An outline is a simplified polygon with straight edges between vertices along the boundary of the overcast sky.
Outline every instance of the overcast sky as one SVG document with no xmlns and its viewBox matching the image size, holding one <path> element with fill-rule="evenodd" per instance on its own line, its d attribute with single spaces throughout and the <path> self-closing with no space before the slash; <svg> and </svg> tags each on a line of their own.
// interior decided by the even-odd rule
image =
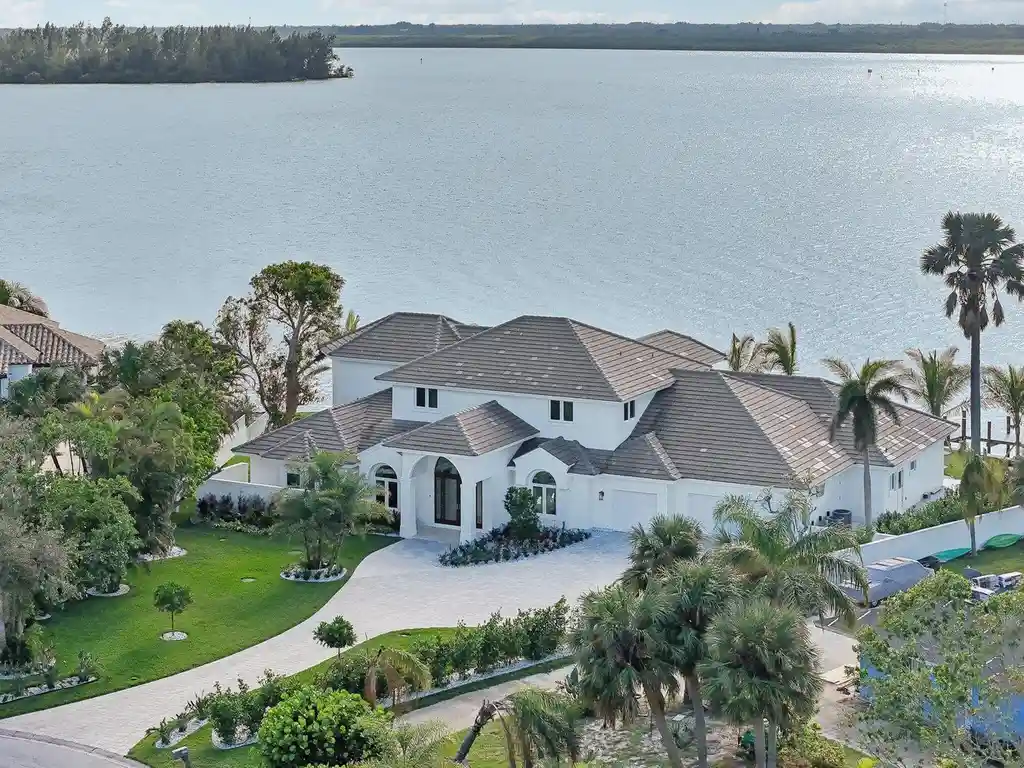
<svg viewBox="0 0 1024 768">
<path fill-rule="evenodd" d="M 80 20 L 96 22 L 109 15 L 116 21 L 132 25 L 164 25 L 176 23 L 244 23 L 250 19 L 255 24 L 324 24 L 391 23 L 397 21 L 452 23 L 486 23 L 628 21 L 639 20 L 709 22 L 766 21 L 787 23 L 810 22 L 903 22 L 942 21 L 943 0 L 287 0 L 56 0 L 0 0 L 0 27 L 33 25 L 49 20 L 64 24 Z M 964 23 L 1012 22 L 1024 21 L 1024 0 L 948 0 L 948 21 Z"/>
</svg>

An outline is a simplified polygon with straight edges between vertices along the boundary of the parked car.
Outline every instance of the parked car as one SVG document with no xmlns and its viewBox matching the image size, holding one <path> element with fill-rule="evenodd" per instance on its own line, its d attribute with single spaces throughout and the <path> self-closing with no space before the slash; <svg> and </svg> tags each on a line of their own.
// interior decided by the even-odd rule
<svg viewBox="0 0 1024 768">
<path fill-rule="evenodd" d="M 996 575 L 992 574 L 975 576 L 970 578 L 973 598 L 977 600 L 985 600 L 997 594 L 1017 589 L 1021 584 L 1024 577 L 1019 571 Z"/>
<path fill-rule="evenodd" d="M 903 557 L 894 557 L 872 563 L 865 568 L 869 586 L 867 596 L 857 586 L 849 583 L 842 584 L 841 589 L 859 604 L 875 607 L 883 600 L 899 592 L 906 591 L 934 573 L 934 572 L 916 560 Z"/>
</svg>

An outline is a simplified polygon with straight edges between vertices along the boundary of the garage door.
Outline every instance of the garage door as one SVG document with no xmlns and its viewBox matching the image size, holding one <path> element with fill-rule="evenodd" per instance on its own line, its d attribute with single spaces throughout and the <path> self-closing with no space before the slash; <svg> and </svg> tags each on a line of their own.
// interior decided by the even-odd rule
<svg viewBox="0 0 1024 768">
<path fill-rule="evenodd" d="M 605 508 L 606 520 L 599 526 L 613 530 L 627 531 L 637 523 L 646 525 L 652 517 L 657 514 L 658 506 L 658 499 L 656 494 L 616 490 L 611 493 L 611 505 Z"/>
<path fill-rule="evenodd" d="M 726 497 L 717 495 L 699 494 L 689 494 L 685 515 L 696 519 L 703 528 L 706 535 L 711 535 L 714 530 L 714 508 Z"/>
</svg>

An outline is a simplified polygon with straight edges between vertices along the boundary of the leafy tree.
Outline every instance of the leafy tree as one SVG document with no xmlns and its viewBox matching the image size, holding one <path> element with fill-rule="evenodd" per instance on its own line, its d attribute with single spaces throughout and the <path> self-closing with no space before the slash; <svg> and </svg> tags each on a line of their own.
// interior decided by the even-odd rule
<svg viewBox="0 0 1024 768">
<path fill-rule="evenodd" d="M 342 616 L 337 616 L 330 622 L 321 622 L 314 631 L 314 637 L 322 645 L 337 650 L 339 661 L 341 657 L 341 649 L 356 644 L 356 635 L 351 623 Z"/>
<path fill-rule="evenodd" d="M 497 717 L 506 740 L 506 754 L 510 768 L 517 768 L 517 757 L 522 759 L 524 768 L 533 768 L 536 760 L 549 758 L 557 761 L 566 756 L 571 764 L 579 760 L 581 747 L 577 715 L 571 701 L 560 693 L 529 687 L 518 691 L 497 702 L 484 701 L 453 762 L 464 764 L 476 739 L 484 727 Z"/>
<path fill-rule="evenodd" d="M 958 404 L 960 395 L 970 379 L 970 366 L 956 364 L 957 347 L 949 347 L 941 352 L 936 350 L 926 353 L 919 349 L 907 350 L 906 354 L 912 360 L 912 366 L 908 369 L 906 386 L 909 394 L 914 396 L 933 416 L 942 418 L 950 409 Z"/>
<path fill-rule="evenodd" d="M 341 335 L 345 326 L 340 294 L 345 280 L 329 267 L 308 262 L 291 261 L 266 267 L 250 281 L 251 294 L 239 299 L 228 297 L 217 319 L 218 341 L 233 350 L 248 382 L 274 427 L 294 421 L 298 406 L 316 401 L 318 377 L 329 369 L 321 351 L 323 345 Z M 283 331 L 281 343 L 277 344 L 272 340 L 278 330 Z"/>
<path fill-rule="evenodd" d="M 983 401 L 986 406 L 1002 409 L 1011 419 L 1015 438 L 1016 455 L 1021 456 L 1021 420 L 1024 415 L 1024 366 L 1017 367 L 1009 365 L 1004 369 L 994 366 L 989 366 L 984 369 L 983 384 Z"/>
<path fill-rule="evenodd" d="M 137 536 L 134 524 L 129 515 L 127 519 L 119 517 L 108 521 L 91 531 L 88 538 L 83 543 L 81 553 L 81 566 L 88 584 L 105 593 L 112 593 L 116 591 L 126 576 L 132 554 L 138 549 L 141 543 Z"/>
<path fill-rule="evenodd" d="M 707 659 L 698 664 L 698 671 L 708 697 L 718 712 L 735 725 L 752 725 L 755 737 L 755 764 L 757 768 L 775 765 L 778 730 L 806 720 L 814 713 L 824 682 L 820 674 L 818 650 L 811 639 L 807 622 L 798 610 L 759 598 L 730 603 L 718 616 L 707 633 Z"/>
<path fill-rule="evenodd" d="M 376 707 L 378 695 L 378 678 L 383 676 L 386 687 L 386 692 L 396 703 L 401 692 L 408 688 L 423 689 L 430 685 L 431 678 L 428 667 L 414 654 L 401 648 L 382 646 L 372 650 L 350 654 L 353 663 L 364 675 L 363 698 Z"/>
<path fill-rule="evenodd" d="M 574 624 L 569 633 L 569 645 L 575 654 L 582 699 L 609 723 L 620 717 L 627 720 L 635 716 L 638 691 L 643 692 L 664 746 L 669 765 L 673 768 L 682 768 L 681 754 L 666 720 L 666 697 L 674 696 L 680 691 L 672 652 L 661 631 L 672 610 L 671 602 L 662 590 L 650 586 L 640 595 L 621 585 L 615 585 L 599 592 L 590 592 L 581 599 Z"/>
<path fill-rule="evenodd" d="M 700 768 L 708 768 L 707 735 L 701 684 L 697 669 L 708 657 L 706 637 L 712 622 L 739 593 L 739 586 L 735 574 L 721 563 L 714 560 L 699 562 L 682 560 L 676 562 L 661 575 L 669 605 L 669 614 L 663 622 L 662 630 L 675 666 L 683 676 L 694 713 L 694 731 Z"/>
<path fill-rule="evenodd" d="M 704 533 L 699 523 L 691 518 L 677 515 L 671 516 L 658 515 L 652 518 L 647 529 L 641 524 L 634 525 L 629 534 L 630 546 L 629 564 L 621 579 L 624 584 L 637 591 L 645 589 L 648 583 L 679 560 L 693 560 L 702 553 Z"/>
<path fill-rule="evenodd" d="M 1000 480 L 996 476 L 989 462 L 981 455 L 969 452 L 965 464 L 958 491 L 964 502 L 964 518 L 970 532 L 972 556 L 976 556 L 978 552 L 976 534 L 976 517 L 998 501 L 1002 490 Z"/>
<path fill-rule="evenodd" d="M 894 403 L 895 398 L 906 401 L 909 391 L 906 384 L 905 372 L 897 361 L 887 360 L 867 360 L 857 372 L 845 362 L 837 358 L 830 358 L 823 361 L 827 368 L 841 380 L 837 409 L 830 427 L 830 440 L 834 441 L 837 433 L 847 421 L 852 422 L 855 448 L 860 452 L 863 469 L 865 528 L 871 528 L 873 524 L 872 510 L 870 450 L 877 444 L 880 417 L 884 415 L 898 425 L 900 418 Z"/>
<path fill-rule="evenodd" d="M 175 615 L 180 614 L 185 611 L 187 607 L 193 603 L 193 597 L 190 589 L 174 582 L 168 582 L 158 586 L 154 593 L 154 605 L 157 609 L 170 615 L 171 623 L 171 632 L 175 632 L 174 623 Z"/>
<path fill-rule="evenodd" d="M 765 371 L 770 372 L 777 372 L 791 376 L 797 373 L 797 335 L 795 326 L 790 321 L 786 331 L 778 329 L 772 329 L 768 331 L 767 339 L 762 346 L 763 353 L 765 360 Z"/>
<path fill-rule="evenodd" d="M 970 375 L 971 447 L 974 453 L 981 453 L 982 367 L 981 360 L 981 335 L 991 322 L 998 327 L 1004 322 L 1004 311 L 999 298 L 1000 288 L 1019 299 L 1024 298 L 1024 245 L 1016 244 L 1016 233 L 994 214 L 955 213 L 950 211 L 942 221 L 943 241 L 927 249 L 922 255 L 920 264 L 923 274 L 942 276 L 950 291 L 945 304 L 946 316 L 951 318 L 956 314 L 959 327 L 971 344 Z"/>
<path fill-rule="evenodd" d="M 746 335 L 739 337 L 734 333 L 731 339 L 730 348 L 726 358 L 727 365 L 730 370 L 738 372 L 762 372 L 766 365 L 764 347 L 751 335 Z"/>
<path fill-rule="evenodd" d="M 370 484 L 354 469 L 344 468 L 354 460 L 351 455 L 316 452 L 301 469 L 302 485 L 300 489 L 284 489 L 277 498 L 278 529 L 288 534 L 301 536 L 305 551 L 305 565 L 309 568 L 323 568 L 335 564 L 341 547 L 348 535 L 363 535 L 369 522 L 386 519 L 388 512 L 378 500 L 376 487 Z"/>
<path fill-rule="evenodd" d="M 44 317 L 48 317 L 48 310 L 44 301 L 22 284 L 9 280 L 0 279 L 0 305 L 7 306 Z"/>
<path fill-rule="evenodd" d="M 35 370 L 33 374 L 13 383 L 10 387 L 5 405 L 9 413 L 16 417 L 38 419 L 50 417 L 82 399 L 86 392 L 84 375 L 81 371 L 71 368 L 48 367 Z M 58 430 L 40 428 L 40 432 L 49 444 L 48 452 L 57 474 L 64 474 L 58 453 L 58 443 L 62 433 Z"/>
<path fill-rule="evenodd" d="M 866 593 L 867 585 L 865 570 L 859 561 L 860 549 L 855 532 L 847 526 L 809 528 L 807 517 L 810 505 L 806 491 L 789 492 L 785 503 L 775 510 L 767 498 L 762 498 L 763 513 L 746 497 L 730 496 L 717 505 L 714 512 L 715 522 L 723 532 L 723 545 L 715 552 L 715 558 L 734 567 L 751 585 L 753 593 L 785 606 L 792 606 L 804 613 L 839 616 L 848 626 L 854 626 L 856 610 L 853 600 L 836 585 L 846 583 L 855 584 Z M 844 550 L 856 553 L 857 561 L 849 559 L 842 554 Z M 736 532 L 729 534 L 724 533 L 728 529 Z"/>
</svg>

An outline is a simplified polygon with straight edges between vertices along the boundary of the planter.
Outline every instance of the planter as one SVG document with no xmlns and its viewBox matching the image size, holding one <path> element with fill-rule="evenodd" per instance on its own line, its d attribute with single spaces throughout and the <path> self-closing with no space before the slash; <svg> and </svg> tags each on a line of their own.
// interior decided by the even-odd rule
<svg viewBox="0 0 1024 768">
<path fill-rule="evenodd" d="M 23 694 L 17 696 L 11 693 L 5 694 L 0 694 L 0 705 L 26 698 L 29 698 L 90 683 L 98 679 L 96 676 L 90 677 L 83 681 L 76 676 L 72 676 L 58 681 L 53 689 L 44 684 L 35 686 L 28 687 Z"/>
<path fill-rule="evenodd" d="M 130 586 L 127 584 L 121 584 L 117 591 L 109 593 L 100 592 L 94 588 L 90 588 L 86 590 L 86 594 L 91 597 L 106 598 L 113 598 L 122 596 L 128 594 L 130 590 Z"/>
<path fill-rule="evenodd" d="M 187 634 L 179 631 L 170 631 L 161 634 L 161 639 L 167 641 L 181 641 L 187 639 Z"/>
<path fill-rule="evenodd" d="M 438 561 L 444 567 L 458 567 L 513 562 L 560 550 L 591 538 L 591 532 L 577 529 L 559 528 L 544 528 L 535 539 L 518 539 L 511 535 L 507 525 L 496 529 L 481 537 L 453 548 L 439 556 Z"/>
<path fill-rule="evenodd" d="M 347 576 L 347 572 L 344 568 L 332 575 L 327 575 L 333 569 L 329 568 L 322 569 L 310 570 L 308 578 L 304 576 L 305 570 L 295 570 L 283 571 L 279 574 L 281 578 L 288 581 L 304 583 L 329 583 L 343 580 Z"/>
<path fill-rule="evenodd" d="M 45 622 L 51 618 L 51 613 L 43 613 L 45 614 L 40 614 L 33 617 L 33 620 L 38 623 Z"/>
<path fill-rule="evenodd" d="M 216 749 L 223 750 L 230 750 L 249 746 L 257 742 L 257 736 L 248 732 L 248 730 L 240 726 L 236 731 L 235 738 L 230 744 L 223 741 L 215 729 L 211 732 L 211 742 Z"/>
<path fill-rule="evenodd" d="M 170 739 L 166 744 L 163 740 L 158 739 L 154 745 L 156 749 L 167 749 L 171 748 L 206 725 L 209 720 L 201 719 L 192 719 L 183 731 L 174 730 Z"/>
<path fill-rule="evenodd" d="M 137 556 L 138 562 L 153 562 L 181 557 L 187 555 L 187 550 L 177 546 L 173 546 L 167 553 L 159 555 L 144 553 Z"/>
</svg>

